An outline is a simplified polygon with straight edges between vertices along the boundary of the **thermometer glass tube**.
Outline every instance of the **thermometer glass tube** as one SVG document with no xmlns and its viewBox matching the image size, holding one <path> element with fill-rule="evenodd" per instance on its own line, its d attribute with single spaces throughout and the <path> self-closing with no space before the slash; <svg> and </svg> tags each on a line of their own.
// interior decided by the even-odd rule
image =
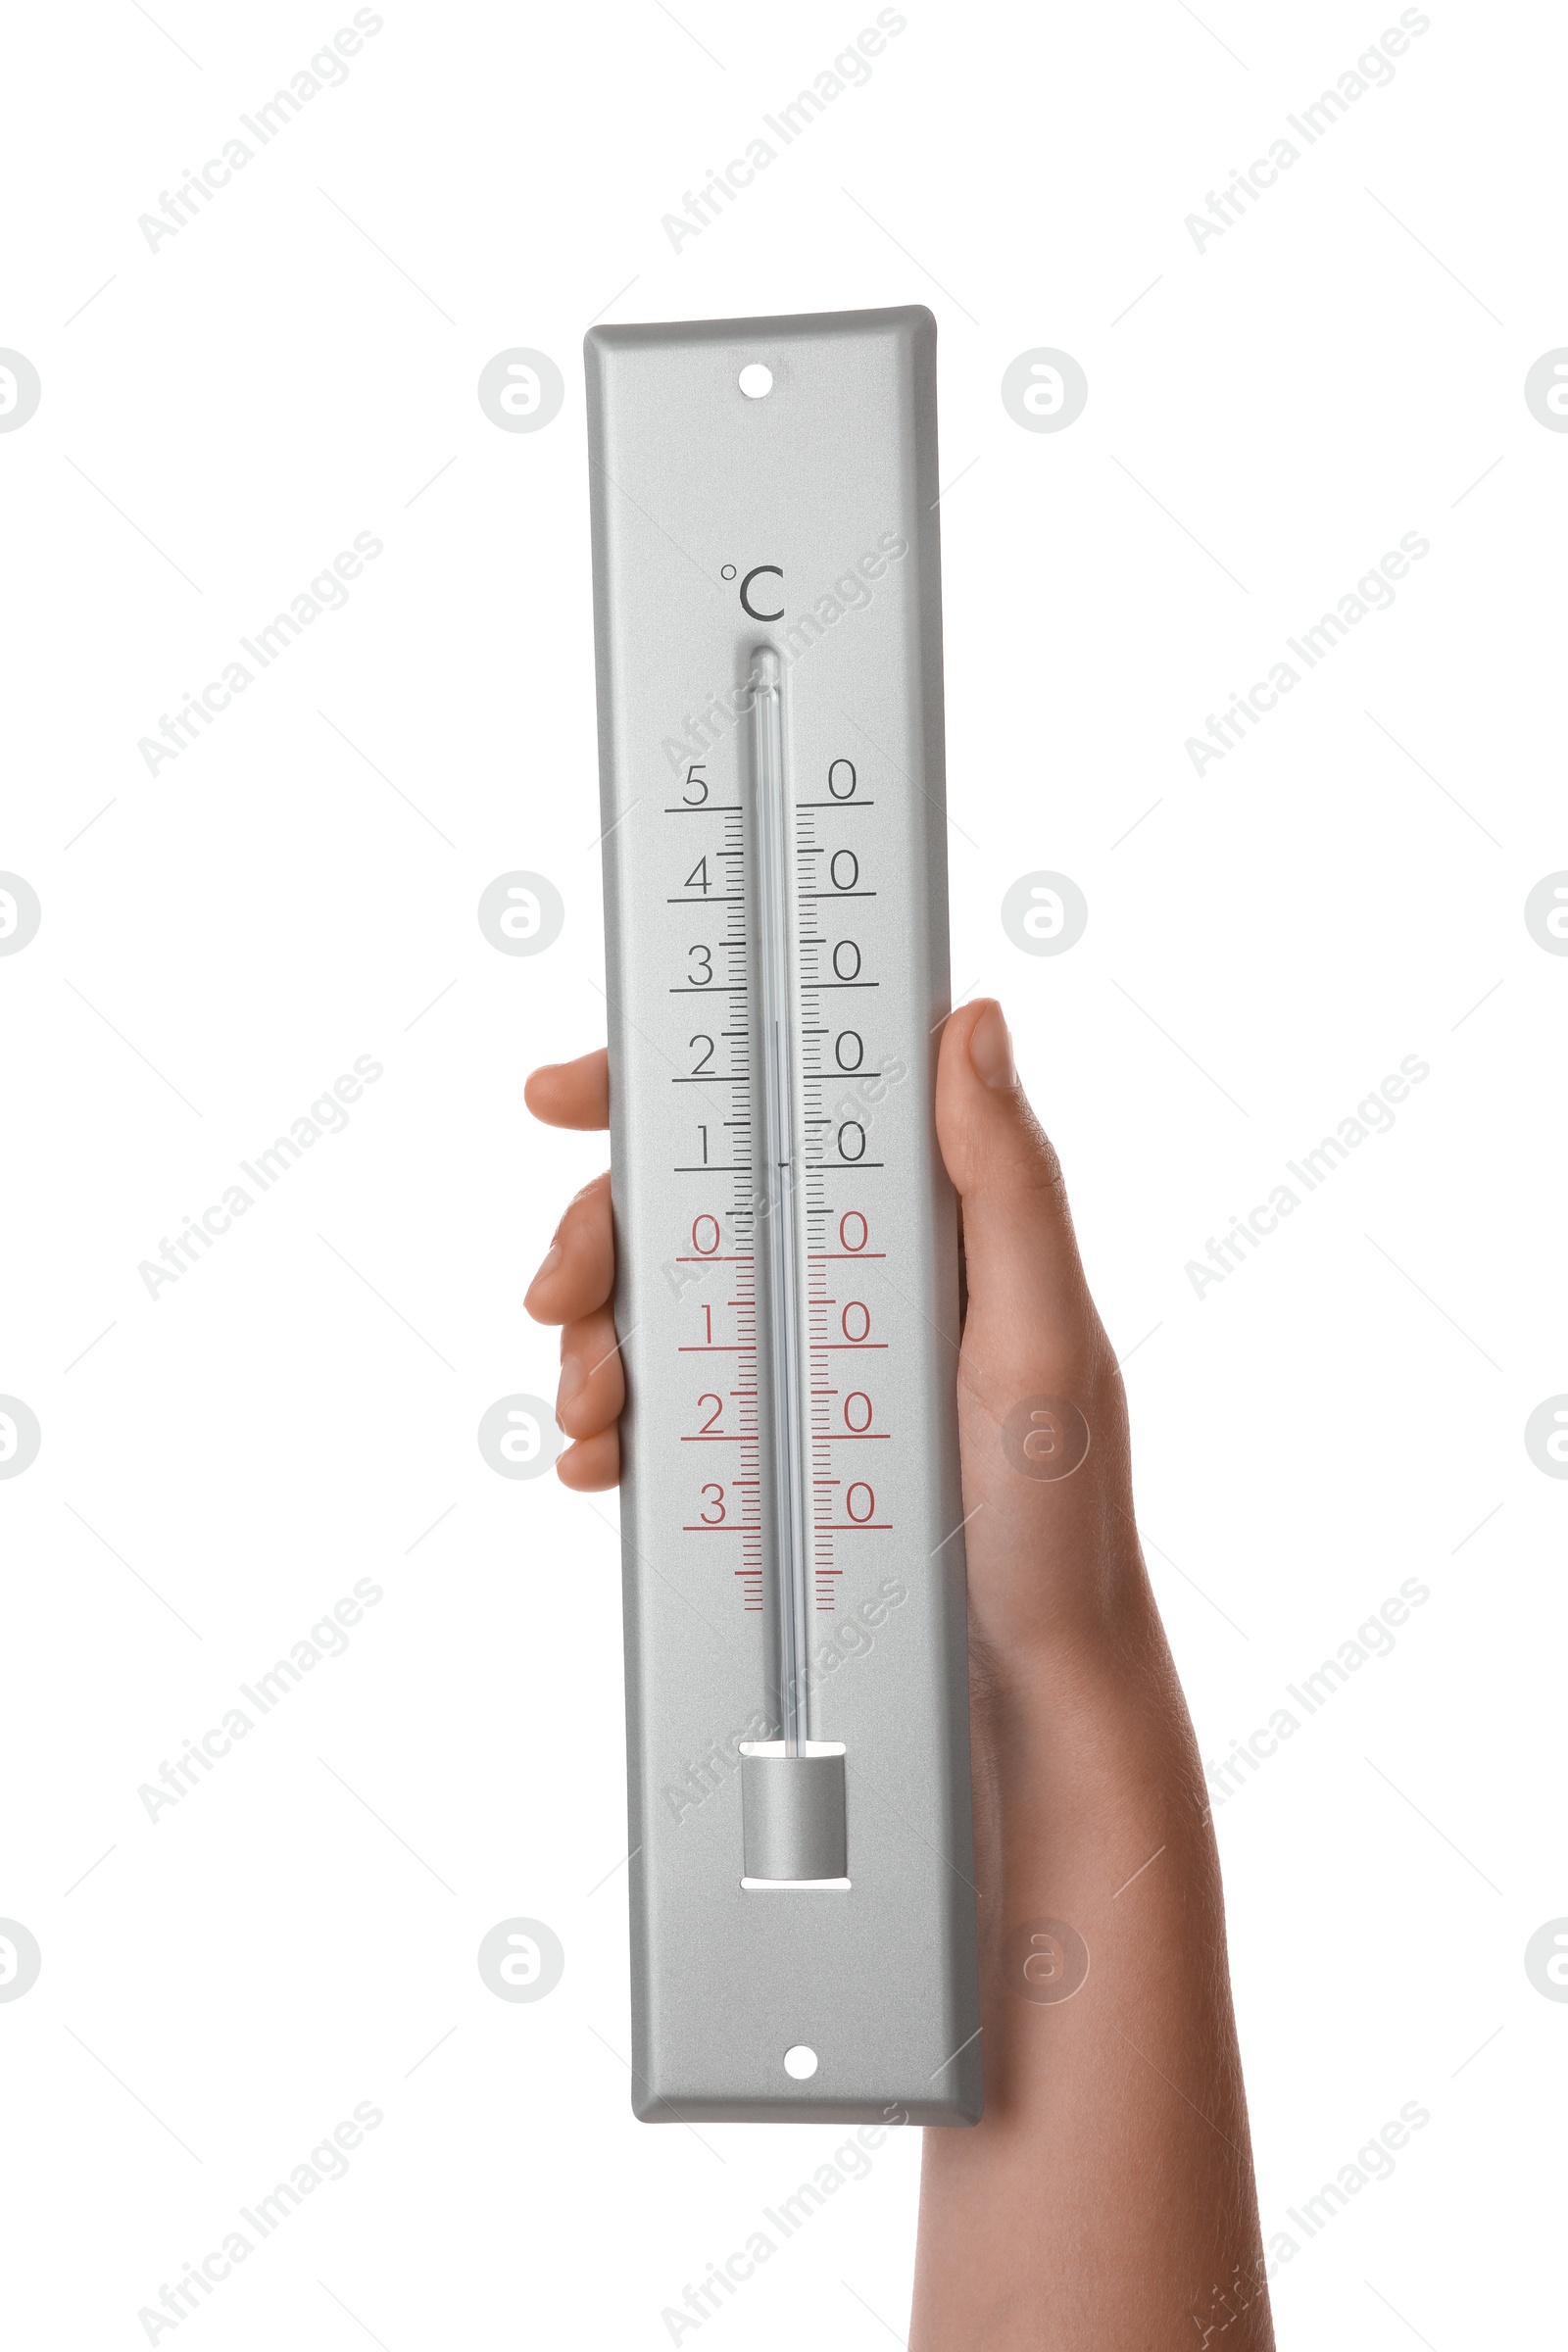
<svg viewBox="0 0 1568 2352">
<path fill-rule="evenodd" d="M 753 927 L 758 946 L 760 1047 L 760 1168 L 757 1214 L 765 1242 L 765 1308 L 772 1539 L 772 1608 L 777 1648 L 778 1715 L 786 1756 L 797 1757 L 808 1734 L 807 1668 L 809 1616 L 809 1532 L 804 1331 L 799 1255 L 796 1044 L 781 663 L 773 648 L 756 651 L 752 664 L 755 881 Z"/>
</svg>

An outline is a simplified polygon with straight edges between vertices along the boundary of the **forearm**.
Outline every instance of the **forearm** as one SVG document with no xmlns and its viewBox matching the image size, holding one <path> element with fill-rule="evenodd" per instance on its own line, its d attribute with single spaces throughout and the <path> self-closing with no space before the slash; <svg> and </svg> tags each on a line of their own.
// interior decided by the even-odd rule
<svg viewBox="0 0 1568 2352">
<path fill-rule="evenodd" d="M 1224 2352 L 1264 2352 L 1271 2345 L 1243 2089 L 1230 2001 L 1218 1866 L 1196 1747 L 1153 1605 L 1136 1592 L 1113 1632 L 1007 1665 L 979 1653 L 974 1677 L 976 1811 L 987 2115 L 976 2130 L 926 2133 L 911 2352 L 1096 2347 L 1197 2347 L 1227 2319 Z M 1077 1947 L 1043 1926 L 1028 1978 L 1029 1923 L 1063 1922 L 1087 1945 L 1088 1973 L 1076 1990 Z"/>
</svg>

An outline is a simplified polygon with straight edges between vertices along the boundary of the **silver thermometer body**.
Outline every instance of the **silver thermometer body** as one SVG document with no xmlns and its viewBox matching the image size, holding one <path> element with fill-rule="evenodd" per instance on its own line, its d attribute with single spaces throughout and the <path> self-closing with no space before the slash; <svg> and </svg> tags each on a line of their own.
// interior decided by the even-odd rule
<svg viewBox="0 0 1568 2352">
<path fill-rule="evenodd" d="M 595 329 L 586 337 L 606 912 L 616 1318 L 626 1374 L 621 1507 L 627 1690 L 634 2109 L 641 2118 L 972 2124 L 981 2112 L 963 1543 L 955 1397 L 959 1321 L 955 1200 L 934 1139 L 937 1036 L 949 1005 L 934 320 L 923 309 Z M 760 368 L 772 381 L 759 398 L 740 385 Z"/>
</svg>

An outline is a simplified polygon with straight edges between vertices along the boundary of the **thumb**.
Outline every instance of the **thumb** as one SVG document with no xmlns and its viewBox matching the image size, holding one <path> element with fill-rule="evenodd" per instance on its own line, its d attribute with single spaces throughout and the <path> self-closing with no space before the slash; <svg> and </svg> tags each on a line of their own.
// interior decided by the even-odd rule
<svg viewBox="0 0 1568 2352">
<path fill-rule="evenodd" d="M 948 1019 L 940 1047 L 935 1106 L 939 1147 L 958 1196 L 968 1300 L 957 1373 L 971 1592 L 980 1632 L 1003 1643 L 1039 1630 L 1038 1610 L 1091 1603 L 1098 1581 L 1091 1563 L 1123 1550 L 1132 1522 L 1127 1416 L 1120 1373 L 1085 1279 L 1059 1164 L 1017 1081 L 1007 1027 L 998 1003 L 984 999 L 961 1007 Z"/>
<path fill-rule="evenodd" d="M 967 1301 L 964 1349 L 971 1387 L 999 1402 L 1027 1376 L 1046 1388 L 1063 1382 L 1069 1394 L 1101 1377 L 1110 1349 L 1084 1276 L 1059 1163 L 1017 1080 L 1007 1024 L 996 1000 L 982 999 L 960 1007 L 947 1021 L 940 1049 L 935 1107 L 938 1138 L 947 1169 L 960 1198 Z"/>
</svg>

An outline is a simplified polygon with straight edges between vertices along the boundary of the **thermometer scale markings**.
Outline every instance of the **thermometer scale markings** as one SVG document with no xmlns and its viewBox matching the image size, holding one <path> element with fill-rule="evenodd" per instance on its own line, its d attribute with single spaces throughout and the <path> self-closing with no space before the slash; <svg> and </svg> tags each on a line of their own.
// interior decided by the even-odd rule
<svg viewBox="0 0 1568 2352">
<path fill-rule="evenodd" d="M 705 1429 L 681 1433 L 682 1444 L 725 1443 L 739 1445 L 741 1474 L 717 1488 L 718 1517 L 705 1522 L 680 1521 L 682 1534 L 739 1535 L 742 1541 L 742 1566 L 733 1572 L 742 1589 L 742 1609 L 755 1614 L 762 1610 L 761 1525 L 756 1502 L 760 1451 L 755 1387 L 728 1392 L 739 1407 L 740 1431 Z M 723 891 L 665 893 L 667 906 L 726 906 L 727 935 L 721 944 L 734 972 L 736 956 L 746 957 L 744 814 L 742 804 L 710 801 L 702 761 L 688 769 L 687 786 L 697 785 L 704 798 L 665 806 L 663 814 L 718 815 L 723 821 L 721 850 L 706 852 L 684 880 L 706 871 L 709 856 L 732 868 Z M 729 1342 L 711 1339 L 711 1306 L 706 1310 L 708 1336 L 701 1342 L 679 1342 L 678 1355 L 714 1354 L 756 1361 L 755 1265 L 750 1250 L 718 1251 L 719 1220 L 704 1211 L 692 1225 L 693 1251 L 677 1254 L 676 1265 L 734 1265 L 738 1297 L 723 1302 L 737 1313 L 737 1340 Z M 731 1068 L 676 1073 L 669 1083 L 729 1086 L 734 1116 L 721 1124 L 739 1137 L 750 1133 L 750 1056 L 737 1066 L 736 1040 L 749 1047 L 749 1027 L 744 1018 L 750 989 L 743 962 L 741 979 L 724 982 L 712 977 L 668 988 L 668 994 L 730 999 L 729 1010 L 743 1013 L 742 1025 L 720 1028 L 716 1034 L 731 1045 Z M 749 1153 L 724 1164 L 708 1160 L 671 1163 L 673 1175 L 728 1175 L 734 1179 L 732 1218 L 737 1244 L 750 1240 L 749 1191 L 752 1163 Z M 713 950 L 701 941 L 688 947 L 687 961 L 700 955 L 713 973 Z M 706 1222 L 716 1237 L 712 1251 L 702 1251 L 695 1237 Z M 688 1051 L 703 1043 L 712 1054 L 717 1041 L 701 1033 L 687 1042 Z M 728 1496 L 740 1496 L 739 1516 L 729 1516 Z M 723 1402 L 709 1392 L 700 1404 Z M 699 1122 L 706 1155 L 707 1135 Z"/>
<path fill-rule="evenodd" d="M 833 1611 L 839 1577 L 832 1539 L 837 1534 L 892 1531 L 863 1481 L 853 1489 L 862 1503 L 846 1521 L 831 1518 L 830 1447 L 839 1442 L 892 1441 L 892 1430 L 829 1426 L 827 1399 L 841 1393 L 818 1379 L 831 1352 L 887 1353 L 889 1342 L 869 1337 L 869 1313 L 858 1337 L 830 1338 L 825 1263 L 886 1258 L 883 1251 L 798 1248 L 797 1194 L 803 1195 L 809 1241 L 825 1244 L 831 1208 L 822 1196 L 826 1167 L 875 1172 L 885 1164 L 865 1155 L 863 1123 L 836 1118 L 821 1108 L 823 1082 L 865 1067 L 864 1042 L 857 1031 L 838 1031 L 831 1066 L 824 1066 L 822 1041 L 836 1033 L 819 1015 L 822 991 L 879 988 L 864 971 L 858 940 L 830 941 L 820 926 L 822 907 L 838 901 L 873 902 L 879 894 L 862 879 L 858 853 L 817 840 L 817 810 L 875 808 L 874 799 L 858 799 L 858 770 L 842 758 L 831 764 L 829 799 L 794 803 L 797 927 L 793 944 L 783 872 L 784 841 L 791 813 L 784 765 L 781 666 L 772 648 L 761 648 L 752 663 L 753 746 L 758 801 L 758 935 L 763 1050 L 761 1084 L 767 1188 L 760 1196 L 769 1239 L 774 1436 L 771 1492 L 776 1552 L 773 1604 L 779 1659 L 779 1699 L 786 1754 L 808 1736 L 806 1672 L 808 1613 Z M 714 946 L 691 942 L 686 953 L 691 978 L 668 987 L 669 995 L 725 996 L 749 1016 L 752 983 L 748 948 L 743 804 L 709 802 L 705 762 L 694 763 L 687 778 L 706 798 L 670 806 L 666 814 L 718 814 L 723 820 L 727 889 L 709 890 L 706 854 L 683 879 L 702 888 L 664 894 L 667 906 L 725 906 L 731 979 L 717 977 Z M 708 1491 L 714 1516 L 680 1522 L 683 1533 L 741 1535 L 746 1564 L 739 1573 L 749 1613 L 763 1608 L 761 1464 L 754 1389 L 747 1431 L 682 1431 L 680 1443 L 739 1443 L 741 1475 Z M 736 1181 L 732 1216 L 738 1240 L 752 1238 L 744 1181 L 753 1177 L 750 1067 L 728 1069 L 678 1073 L 671 1084 L 729 1084 L 736 1115 L 721 1124 L 737 1138 L 729 1164 L 709 1158 L 709 1127 L 699 1122 L 703 1159 L 672 1162 L 673 1174 L 729 1176 Z M 755 1362 L 758 1348 L 753 1252 L 679 1255 L 677 1264 L 732 1263 L 740 1268 L 736 1341 L 713 1340 L 710 1306 L 705 1340 L 679 1343 L 679 1354 L 729 1354 Z M 808 1335 L 802 1339 L 799 1259 L 805 1257 Z M 721 1034 L 749 1044 L 750 1020 Z M 831 951 L 833 980 L 821 976 L 822 950 Z M 874 1409 L 864 1392 L 852 1392 L 868 1420 Z M 817 887 L 824 857 L 830 888 Z"/>
</svg>

